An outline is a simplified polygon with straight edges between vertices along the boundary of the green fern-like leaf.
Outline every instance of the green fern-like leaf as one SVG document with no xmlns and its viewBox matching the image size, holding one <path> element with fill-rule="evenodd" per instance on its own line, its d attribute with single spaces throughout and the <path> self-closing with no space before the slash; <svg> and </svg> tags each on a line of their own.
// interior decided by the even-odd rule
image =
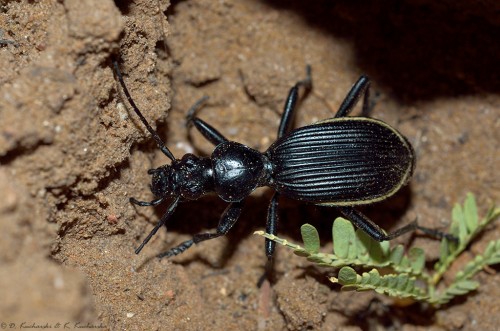
<svg viewBox="0 0 500 331">
<path fill-rule="evenodd" d="M 442 293 L 436 296 L 430 298 L 428 301 L 433 304 L 440 305 L 448 303 L 452 299 L 457 296 L 464 295 L 470 292 L 475 290 L 479 287 L 479 283 L 475 281 L 467 279 L 463 279 L 452 284 Z"/>
<path fill-rule="evenodd" d="M 353 259 L 357 257 L 357 251 L 355 241 L 355 232 L 354 228 L 350 222 L 339 221 L 335 221 L 332 228 L 332 232 L 334 251 L 335 254 L 342 259 Z"/>
<path fill-rule="evenodd" d="M 304 224 L 301 228 L 301 232 L 304 246 L 293 244 L 281 238 L 259 231 L 256 233 L 276 242 L 289 247 L 293 249 L 295 254 L 306 258 L 310 261 L 322 266 L 339 268 L 344 266 L 383 267 L 391 266 L 396 271 L 402 273 L 408 273 L 414 275 L 420 274 L 425 264 L 425 256 L 423 250 L 416 248 L 411 249 L 408 255 L 404 255 L 404 250 L 403 246 L 399 245 L 391 249 L 389 241 L 379 242 L 370 237 L 363 231 L 358 229 L 356 230 L 350 221 L 340 217 L 335 220 L 332 228 L 333 244 L 333 253 L 329 254 L 319 252 L 320 244 L 319 235 L 316 229 L 310 224 Z"/>
<path fill-rule="evenodd" d="M 304 246 L 305 250 L 311 254 L 315 254 L 319 252 L 320 246 L 320 240 L 318 232 L 314 226 L 308 224 L 304 224 L 301 228 L 301 232 L 303 243 L 304 241 Z"/>
<path fill-rule="evenodd" d="M 468 194 L 463 205 L 456 204 L 452 211 L 452 220 L 449 233 L 458 238 L 458 242 L 452 242 L 445 238 L 440 242 L 440 257 L 434 268 L 435 272 L 432 276 L 425 272 L 425 254 L 421 248 L 411 248 L 406 254 L 404 247 L 400 245 L 390 248 L 389 242 L 377 242 L 362 231 L 354 228 L 351 222 L 342 218 L 337 218 L 332 226 L 333 246 L 333 253 L 320 253 L 320 243 L 318 231 L 311 225 L 305 223 L 301 228 L 303 247 L 262 231 L 255 232 L 276 242 L 293 249 L 295 254 L 304 257 L 320 266 L 339 268 L 338 278 L 332 277 L 331 281 L 339 283 L 344 291 L 351 290 L 362 291 L 371 290 L 391 296 L 426 301 L 435 305 L 445 304 L 455 297 L 466 294 L 477 289 L 480 284 L 471 278 L 487 266 L 500 263 L 500 240 L 490 242 L 483 253 L 478 255 L 458 272 L 450 285 L 439 293 L 435 290 L 444 273 L 470 243 L 487 225 L 500 216 L 500 208 L 490 208 L 484 218 L 480 220 L 477 213 L 477 207 L 474 195 Z M 369 271 L 358 274 L 352 267 Z M 384 270 L 382 276 L 379 270 Z M 425 284 L 423 287 L 416 284 Z"/>
<path fill-rule="evenodd" d="M 335 283 L 339 283 L 342 287 L 343 291 L 355 290 L 357 291 L 374 290 L 379 293 L 385 294 L 396 297 L 405 298 L 411 297 L 417 300 L 424 300 L 428 299 L 425 291 L 418 287 L 416 278 L 404 273 L 400 274 L 393 274 L 381 275 L 376 268 L 358 275 L 355 270 L 349 267 L 344 267 L 339 270 L 338 278 L 332 277 L 330 280 Z"/>
<path fill-rule="evenodd" d="M 478 219 L 476 202 L 474 196 L 468 192 L 463 208 L 458 204 L 455 205 L 452 212 L 452 223 L 450 227 L 450 233 L 456 236 L 459 240 L 458 245 L 449 241 L 445 238 L 441 241 L 440 250 L 440 257 L 439 262 L 435 264 L 434 268 L 436 271 L 433 278 L 433 285 L 438 282 L 454 260 L 463 252 L 474 238 L 492 221 L 500 215 L 500 208 L 490 208 L 485 218 L 480 221 Z"/>
<path fill-rule="evenodd" d="M 473 260 L 466 264 L 464 268 L 455 275 L 455 282 L 457 282 L 471 278 L 478 272 L 488 265 L 492 265 L 500 263 L 500 240 L 490 242 L 482 255 L 477 255 Z"/>
</svg>

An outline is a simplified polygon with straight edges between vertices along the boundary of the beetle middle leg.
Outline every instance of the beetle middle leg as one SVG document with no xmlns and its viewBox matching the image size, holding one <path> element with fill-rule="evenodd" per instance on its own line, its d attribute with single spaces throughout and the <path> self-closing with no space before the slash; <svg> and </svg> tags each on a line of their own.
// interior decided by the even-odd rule
<svg viewBox="0 0 500 331">
<path fill-rule="evenodd" d="M 210 232 L 208 233 L 200 233 L 193 236 L 193 239 L 188 240 L 169 250 L 165 252 L 158 255 L 157 258 L 169 257 L 177 255 L 182 253 L 193 245 L 208 240 L 217 238 L 226 234 L 234 225 L 240 216 L 243 206 L 243 199 L 242 201 L 234 202 L 230 203 L 224 212 L 220 219 L 217 229 L 215 233 Z"/>
<path fill-rule="evenodd" d="M 291 131 L 296 108 L 296 104 L 299 97 L 299 89 L 302 85 L 306 90 L 306 94 L 312 87 L 311 68 L 308 64 L 306 67 L 306 78 L 298 82 L 290 89 L 281 118 L 277 136 L 278 139 L 282 137 L 286 134 Z M 278 216 L 278 202 L 280 194 L 275 192 L 271 200 L 268 210 L 266 225 L 266 232 L 275 235 L 277 234 L 277 229 L 279 217 Z M 271 260 L 275 250 L 275 242 L 265 238 L 265 251 L 269 261 Z M 269 270 L 269 267 L 265 268 Z"/>
</svg>

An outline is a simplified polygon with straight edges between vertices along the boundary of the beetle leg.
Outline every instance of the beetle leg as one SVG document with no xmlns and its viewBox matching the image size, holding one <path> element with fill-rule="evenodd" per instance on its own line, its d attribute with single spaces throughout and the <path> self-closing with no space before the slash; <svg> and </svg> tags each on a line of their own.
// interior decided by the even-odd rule
<svg viewBox="0 0 500 331">
<path fill-rule="evenodd" d="M 350 207 L 337 207 L 345 217 L 349 220 L 358 228 L 359 228 L 374 239 L 380 242 L 394 239 L 406 233 L 414 231 L 418 229 L 428 235 L 439 238 L 446 238 L 451 241 L 458 242 L 458 239 L 454 236 L 450 234 L 442 232 L 441 231 L 420 226 L 416 220 L 388 234 L 387 234 L 377 225 L 360 212 Z"/>
<path fill-rule="evenodd" d="M 173 213 L 179 202 L 180 198 L 181 197 L 176 197 L 175 199 L 170 205 L 167 210 L 167 211 L 161 218 L 157 224 L 150 233 L 144 240 L 142 243 L 135 251 L 136 255 L 137 253 L 138 255 L 143 248 L 156 233 L 166 222 L 171 216 Z"/>
<path fill-rule="evenodd" d="M 158 255 L 157 258 L 169 257 L 177 255 L 182 253 L 193 245 L 207 240 L 214 239 L 221 236 L 225 235 L 234 225 L 238 219 L 241 213 L 243 205 L 243 200 L 236 202 L 232 202 L 226 209 L 221 217 L 217 228 L 215 233 L 200 233 L 193 236 L 194 239 L 188 240 L 173 248 L 165 252 Z"/>
<path fill-rule="evenodd" d="M 150 202 L 144 201 L 140 201 L 132 197 L 130 198 L 129 199 L 130 203 L 141 206 L 155 206 L 160 204 L 164 199 L 165 198 L 160 198 L 153 200 Z"/>
<path fill-rule="evenodd" d="M 363 94 L 363 99 L 362 112 L 365 117 L 368 114 L 370 109 L 369 98 L 369 91 L 370 81 L 367 76 L 362 75 L 358 80 L 353 86 L 345 98 L 338 111 L 335 116 L 335 118 L 344 117 L 348 115 L 352 110 L 358 101 Z"/>
<path fill-rule="evenodd" d="M 311 68 L 308 64 L 306 67 L 306 78 L 296 83 L 290 90 L 287 98 L 285 104 L 278 131 L 278 138 L 280 138 L 291 130 L 295 111 L 295 107 L 298 97 L 298 90 L 300 86 L 304 86 L 308 92 L 312 87 Z"/>
<path fill-rule="evenodd" d="M 392 239 L 395 237 L 390 235 L 385 234 L 383 230 L 379 226 L 369 219 L 364 215 L 358 211 L 351 207 L 337 207 L 345 217 L 355 225 L 355 226 L 363 231 L 371 237 L 379 242 Z M 415 229 L 411 222 L 410 224 L 401 229 L 407 229 L 403 232 L 397 234 L 401 235 L 404 233 Z M 399 233 L 399 230 L 395 231 Z"/>
<path fill-rule="evenodd" d="M 208 140 L 213 144 L 216 146 L 224 142 L 228 142 L 228 139 L 223 136 L 220 132 L 207 123 L 200 119 L 196 117 L 194 117 L 191 121 L 201 134 Z"/>
<path fill-rule="evenodd" d="M 257 283 L 257 287 L 261 287 L 265 280 L 267 280 L 272 283 L 273 282 L 274 268 L 274 262 L 273 257 L 275 249 L 276 243 L 273 241 L 266 238 L 265 241 L 265 249 L 266 255 L 268 259 L 265 265 L 265 271 L 259 279 Z M 277 231 L 278 220 L 279 220 L 277 211 L 278 209 L 278 202 L 280 194 L 276 191 L 273 195 L 269 205 L 266 226 L 266 233 L 276 235 Z"/>
<path fill-rule="evenodd" d="M 266 226 L 266 232 L 273 235 L 277 235 L 277 230 L 278 220 L 279 220 L 277 211 L 278 205 L 279 193 L 275 192 L 272 198 L 269 206 L 268 211 Z M 265 251 L 269 261 L 271 259 L 274 253 L 276 243 L 273 241 L 266 238 L 265 241 Z"/>
<path fill-rule="evenodd" d="M 186 125 L 189 129 L 193 124 L 201 134 L 209 141 L 216 146 L 224 142 L 229 140 L 223 136 L 220 132 L 210 125 L 204 121 L 196 117 L 196 112 L 203 104 L 208 98 L 207 96 L 204 96 L 195 103 L 188 111 L 186 118 Z"/>
<path fill-rule="evenodd" d="M 445 238 L 449 240 L 458 244 L 459 243 L 459 239 L 455 236 L 451 234 L 440 231 L 436 229 L 432 229 L 420 226 L 417 223 L 416 228 L 419 230 L 430 236 L 440 239 Z"/>
</svg>

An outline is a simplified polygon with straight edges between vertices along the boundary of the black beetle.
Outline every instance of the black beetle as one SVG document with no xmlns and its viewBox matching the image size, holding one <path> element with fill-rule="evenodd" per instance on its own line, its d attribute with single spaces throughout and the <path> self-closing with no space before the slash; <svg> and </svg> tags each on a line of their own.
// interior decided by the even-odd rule
<svg viewBox="0 0 500 331">
<path fill-rule="evenodd" d="M 335 207 L 356 226 L 378 241 L 390 240 L 407 232 L 417 229 L 436 235 L 437 231 L 421 227 L 415 221 L 388 235 L 377 225 L 353 207 L 383 200 L 393 195 L 411 179 L 415 164 L 414 150 L 408 140 L 395 129 L 382 121 L 366 117 L 346 117 L 363 94 L 363 114 L 368 112 L 369 80 L 366 76 L 361 76 L 351 89 L 334 117 L 311 125 L 292 130 L 291 126 L 299 87 L 311 88 L 310 67 L 307 67 L 307 78 L 295 84 L 291 89 L 287 98 L 278 131 L 278 139 L 263 153 L 239 143 L 228 140 L 211 126 L 194 115 L 205 99 L 199 100 L 189 111 L 187 117 L 188 125 L 194 125 L 204 137 L 216 146 L 210 158 L 186 154 L 180 159 L 176 159 L 136 106 L 125 84 L 116 62 L 114 62 L 117 77 L 130 104 L 161 150 L 173 162 L 147 172 L 152 178 L 151 190 L 157 199 L 150 202 L 140 201 L 130 197 L 131 203 L 141 206 L 156 206 L 169 197 L 174 198 L 167 211 L 134 253 L 138 254 L 151 238 L 166 222 L 180 201 L 197 199 L 212 191 L 229 204 L 220 219 L 216 232 L 195 234 L 193 238 L 159 255 L 161 257 L 178 255 L 196 243 L 225 235 L 237 221 L 242 211 L 244 199 L 257 187 L 268 186 L 275 190 L 269 206 L 265 232 L 276 234 L 278 221 L 277 208 L 280 194 L 292 199 L 316 204 Z M 269 259 L 273 256 L 275 243 L 266 239 L 265 251 Z"/>
</svg>

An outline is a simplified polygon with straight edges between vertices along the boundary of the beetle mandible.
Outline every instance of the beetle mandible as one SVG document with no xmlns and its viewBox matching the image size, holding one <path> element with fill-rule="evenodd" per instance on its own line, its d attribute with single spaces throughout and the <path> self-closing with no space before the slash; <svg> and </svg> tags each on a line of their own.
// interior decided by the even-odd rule
<svg viewBox="0 0 500 331">
<path fill-rule="evenodd" d="M 281 118 L 276 141 L 263 153 L 237 142 L 230 141 L 210 125 L 196 116 L 196 111 L 206 98 L 201 99 L 188 111 L 187 120 L 188 126 L 192 125 L 216 147 L 210 157 L 199 157 L 189 153 L 177 160 L 139 110 L 128 91 L 117 63 L 114 62 L 115 71 L 124 93 L 136 114 L 155 140 L 161 151 L 170 159 L 172 163 L 147 171 L 152 177 L 151 191 L 156 198 L 151 203 L 130 198 L 131 203 L 141 206 L 156 206 L 168 198 L 172 200 L 166 212 L 134 253 L 138 254 L 159 229 L 165 224 L 181 201 L 194 200 L 212 191 L 229 204 L 220 219 L 215 232 L 195 234 L 192 238 L 165 252 L 158 255 L 159 258 L 177 255 L 198 243 L 225 235 L 233 226 L 240 216 L 245 199 L 256 187 L 269 186 L 275 190 L 268 209 L 266 232 L 276 235 L 278 220 L 277 208 L 279 195 L 293 199 L 320 205 L 335 207 L 356 226 L 378 241 L 390 240 L 417 228 L 434 235 L 437 231 L 419 226 L 416 220 L 388 235 L 376 224 L 353 207 L 383 200 L 393 195 L 411 179 L 415 164 L 415 154 L 409 141 L 395 129 L 382 121 L 366 117 L 347 117 L 359 99 L 363 97 L 363 113 L 368 113 L 370 80 L 365 76 L 361 76 L 348 93 L 335 116 L 308 126 L 292 129 L 293 116 L 300 86 L 310 90 L 312 85 L 310 66 L 307 67 L 307 78 L 298 82 L 290 89 Z M 268 258 L 272 257 L 276 244 L 266 238 L 265 251 Z"/>
</svg>

